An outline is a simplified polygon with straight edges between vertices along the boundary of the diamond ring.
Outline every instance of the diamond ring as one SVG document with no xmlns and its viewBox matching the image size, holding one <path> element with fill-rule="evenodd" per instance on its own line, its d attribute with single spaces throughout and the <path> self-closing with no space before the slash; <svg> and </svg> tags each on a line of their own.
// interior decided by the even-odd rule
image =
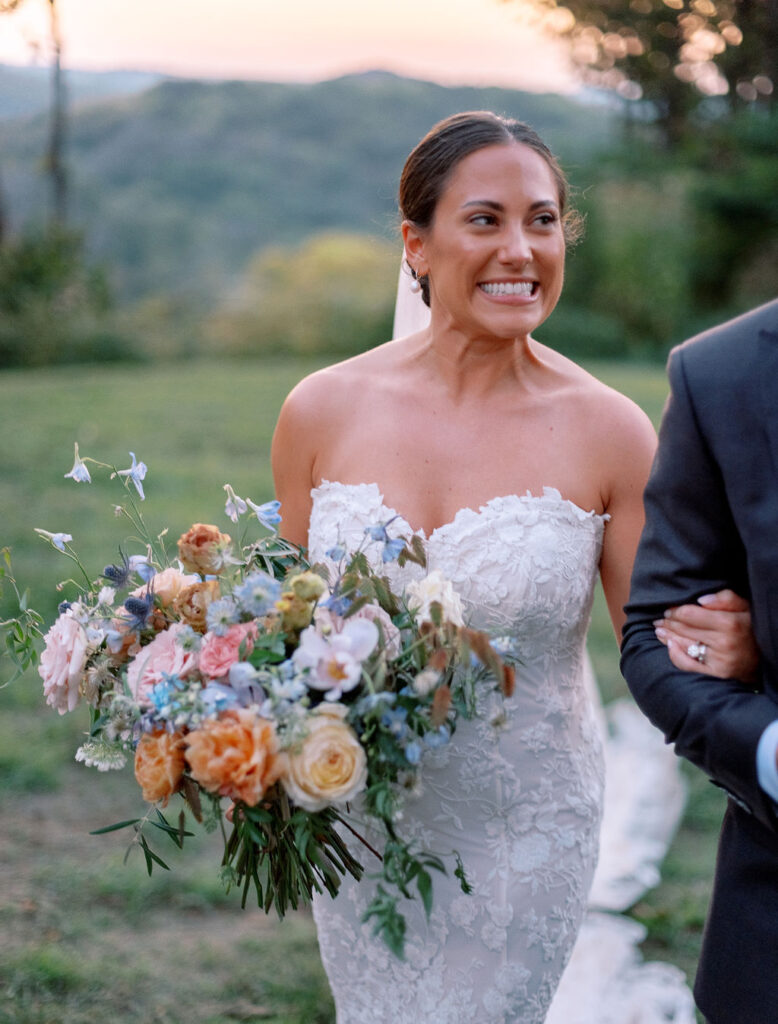
<svg viewBox="0 0 778 1024">
<path fill-rule="evenodd" d="M 689 657 L 694 659 L 701 664 L 705 663 L 707 648 L 704 643 L 691 642 L 687 647 L 686 652 Z"/>
</svg>

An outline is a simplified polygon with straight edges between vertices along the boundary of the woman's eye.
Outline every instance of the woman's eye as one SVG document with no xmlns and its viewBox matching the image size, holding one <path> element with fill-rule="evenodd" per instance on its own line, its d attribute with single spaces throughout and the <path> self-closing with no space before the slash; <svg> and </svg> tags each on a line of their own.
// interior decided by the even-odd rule
<svg viewBox="0 0 778 1024">
<path fill-rule="evenodd" d="M 550 212 L 541 213 L 537 219 L 536 217 L 537 222 L 543 225 L 548 225 L 556 223 L 557 219 L 556 215 Z"/>
<path fill-rule="evenodd" d="M 491 225 L 495 223 L 495 217 L 491 214 L 479 214 L 470 218 L 470 223 L 478 225 Z"/>
</svg>

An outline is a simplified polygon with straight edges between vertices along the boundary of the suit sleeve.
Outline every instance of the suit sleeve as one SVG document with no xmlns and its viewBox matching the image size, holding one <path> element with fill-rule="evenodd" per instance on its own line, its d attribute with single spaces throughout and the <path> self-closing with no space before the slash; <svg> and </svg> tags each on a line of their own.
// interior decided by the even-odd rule
<svg viewBox="0 0 778 1024">
<path fill-rule="evenodd" d="M 758 784 L 756 751 L 763 731 L 778 717 L 778 706 L 766 694 L 755 692 L 737 682 L 677 670 L 654 633 L 653 621 L 672 605 L 695 602 L 699 596 L 727 587 L 746 594 L 745 555 L 728 503 L 720 469 L 700 429 L 686 377 L 683 348 L 672 355 L 669 367 L 671 392 L 660 431 L 659 447 L 645 495 L 646 524 L 637 553 L 622 645 L 622 672 L 640 708 L 674 746 L 677 754 L 690 760 L 770 829 L 778 832 L 774 804 Z"/>
</svg>

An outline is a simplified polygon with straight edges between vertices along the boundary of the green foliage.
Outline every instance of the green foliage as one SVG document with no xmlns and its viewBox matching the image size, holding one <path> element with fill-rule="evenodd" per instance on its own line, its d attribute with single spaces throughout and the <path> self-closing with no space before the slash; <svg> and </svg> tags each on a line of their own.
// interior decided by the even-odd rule
<svg viewBox="0 0 778 1024">
<path fill-rule="evenodd" d="M 729 109 L 750 105 L 770 106 L 777 72 L 775 56 L 778 39 L 778 16 L 774 4 L 767 2 L 738 3 L 727 0 L 530 0 L 530 7 L 548 30 L 569 40 L 571 57 L 586 81 L 611 91 L 638 108 L 640 114 L 657 124 L 665 141 L 678 144 L 690 130 L 693 112 L 711 97 L 726 96 Z"/>
<path fill-rule="evenodd" d="M 778 110 L 770 115 L 747 115 L 712 125 L 709 131 L 707 153 L 693 154 L 700 164 L 704 163 L 690 190 L 690 202 L 695 218 L 696 230 L 690 283 L 696 303 L 699 307 L 736 305 L 745 290 L 761 301 L 774 297 L 778 288 L 778 194 L 776 188 L 776 168 L 778 164 Z"/>
<path fill-rule="evenodd" d="M 127 347 L 122 338 L 114 332 L 109 319 L 110 299 L 105 279 L 100 271 L 85 263 L 81 236 L 70 232 L 55 231 L 42 234 L 27 233 L 0 246 L 0 366 L 31 366 L 94 360 L 128 359 Z"/>
<path fill-rule="evenodd" d="M 234 355 L 274 352 L 289 352 L 299 355 L 329 353 L 336 355 L 353 354 L 390 339 L 400 250 L 382 239 L 347 233 L 329 233 L 311 238 L 298 247 L 272 247 L 262 252 L 250 262 L 233 300 L 213 319 L 210 330 L 218 350 Z"/>
</svg>

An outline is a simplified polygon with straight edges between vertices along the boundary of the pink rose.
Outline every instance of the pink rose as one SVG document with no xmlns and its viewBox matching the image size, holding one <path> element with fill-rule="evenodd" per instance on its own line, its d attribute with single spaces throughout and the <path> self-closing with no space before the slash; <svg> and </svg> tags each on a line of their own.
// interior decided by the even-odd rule
<svg viewBox="0 0 778 1024">
<path fill-rule="evenodd" d="M 127 683 L 135 700 L 141 703 L 149 703 L 151 689 L 162 680 L 163 674 L 174 674 L 182 678 L 189 674 L 197 668 L 197 654 L 192 651 L 186 651 L 177 640 L 182 631 L 189 631 L 184 624 L 175 623 L 168 629 L 161 632 L 147 645 L 142 648 L 129 665 L 127 675 Z"/>
<path fill-rule="evenodd" d="M 87 658 L 87 636 L 83 627 L 68 610 L 59 616 L 45 636 L 45 648 L 41 655 L 38 671 L 43 680 L 46 702 L 62 714 L 75 708 L 78 702 Z"/>
<path fill-rule="evenodd" d="M 244 652 L 247 656 L 253 648 L 253 641 L 257 634 L 256 622 L 238 623 L 231 626 L 225 634 L 220 636 L 209 632 L 204 638 L 200 653 L 199 668 L 203 674 L 212 678 L 219 678 L 227 675 L 231 666 L 240 660 L 240 647 L 245 642 Z"/>
</svg>

